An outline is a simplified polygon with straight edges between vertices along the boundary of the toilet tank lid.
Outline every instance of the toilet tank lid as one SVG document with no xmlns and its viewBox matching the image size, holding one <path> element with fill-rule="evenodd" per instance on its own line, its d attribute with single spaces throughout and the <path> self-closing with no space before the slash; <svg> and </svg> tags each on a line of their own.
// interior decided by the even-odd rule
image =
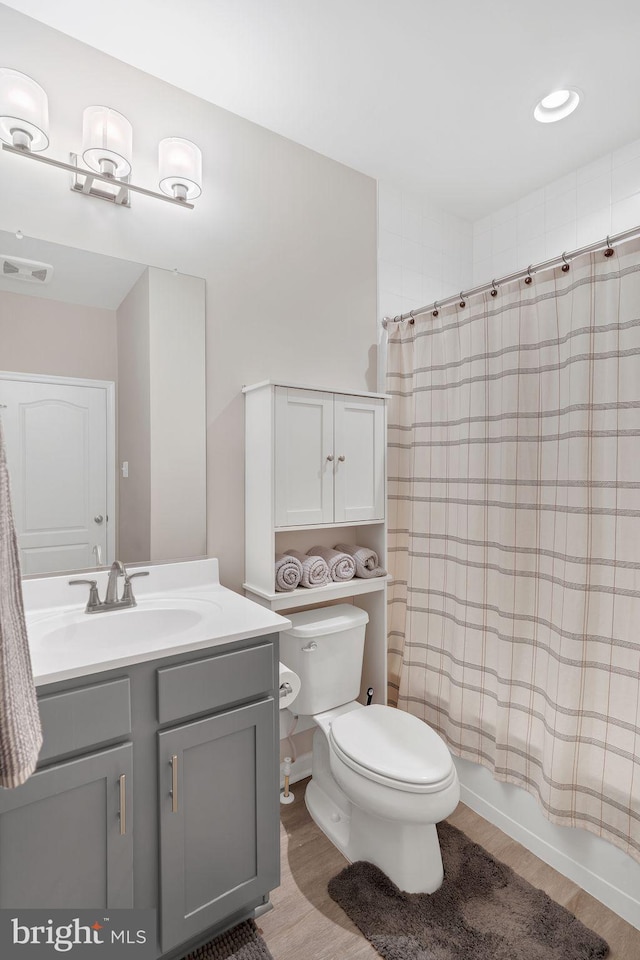
<svg viewBox="0 0 640 960">
<path fill-rule="evenodd" d="M 289 614 L 287 618 L 291 621 L 292 626 L 289 630 L 283 631 L 283 636 L 303 638 L 319 637 L 345 631 L 357 626 L 366 624 L 369 619 L 367 612 L 351 604 L 340 604 L 321 608 L 316 608 L 297 613 Z"/>
</svg>

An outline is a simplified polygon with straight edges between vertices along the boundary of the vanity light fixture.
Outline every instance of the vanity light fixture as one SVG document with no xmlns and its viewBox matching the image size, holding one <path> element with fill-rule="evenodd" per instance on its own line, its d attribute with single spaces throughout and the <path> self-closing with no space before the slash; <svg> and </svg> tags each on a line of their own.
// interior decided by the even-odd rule
<svg viewBox="0 0 640 960">
<path fill-rule="evenodd" d="M 120 206 L 130 206 L 130 193 L 138 193 L 191 209 L 193 205 L 190 200 L 200 197 L 202 185 L 202 155 L 198 147 L 190 141 L 179 138 L 167 138 L 160 142 L 159 157 L 160 193 L 130 183 L 133 133 L 131 123 L 118 111 L 102 105 L 88 106 L 83 113 L 82 159 L 86 166 L 81 166 L 77 155 L 71 152 L 69 164 L 41 154 L 48 147 L 48 103 L 46 93 L 38 83 L 29 77 L 12 69 L 0 67 L 0 139 L 3 150 L 65 170 L 72 174 L 71 189 L 81 194 L 111 201 Z"/>
</svg>

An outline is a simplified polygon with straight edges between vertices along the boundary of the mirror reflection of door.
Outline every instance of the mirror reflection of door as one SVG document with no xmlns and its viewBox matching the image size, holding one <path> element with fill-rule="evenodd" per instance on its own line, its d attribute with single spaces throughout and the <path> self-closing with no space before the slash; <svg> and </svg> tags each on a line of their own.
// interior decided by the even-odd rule
<svg viewBox="0 0 640 960">
<path fill-rule="evenodd" d="M 50 573 L 107 564 L 112 561 L 113 543 L 109 525 L 110 497 L 108 465 L 114 461 L 113 410 L 113 383 L 68 378 L 48 378 L 0 373 L 0 401 L 15 520 L 23 575 Z"/>
</svg>

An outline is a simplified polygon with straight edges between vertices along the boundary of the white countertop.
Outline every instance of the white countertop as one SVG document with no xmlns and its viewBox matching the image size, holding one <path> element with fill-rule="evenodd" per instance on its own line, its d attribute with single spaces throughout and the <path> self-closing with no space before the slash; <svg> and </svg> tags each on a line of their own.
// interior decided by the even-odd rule
<svg viewBox="0 0 640 960">
<path fill-rule="evenodd" d="M 34 679 L 37 686 L 114 669 L 137 663 L 216 646 L 251 637 L 258 637 L 288 629 L 290 621 L 220 585 L 217 559 L 131 566 L 129 570 L 148 570 L 150 576 L 133 580 L 133 586 L 138 605 L 133 608 L 90 614 L 84 613 L 89 586 L 69 586 L 69 580 L 84 577 L 98 580 L 99 596 L 104 597 L 109 570 L 23 580 L 23 595 Z"/>
</svg>

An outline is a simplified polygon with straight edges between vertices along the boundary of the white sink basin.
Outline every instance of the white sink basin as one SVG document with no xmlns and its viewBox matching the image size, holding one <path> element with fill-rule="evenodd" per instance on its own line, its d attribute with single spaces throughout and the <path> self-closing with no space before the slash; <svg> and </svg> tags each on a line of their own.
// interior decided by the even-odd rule
<svg viewBox="0 0 640 960">
<path fill-rule="evenodd" d="M 219 584 L 217 560 L 208 559 L 151 565 L 148 576 L 136 582 L 137 607 L 86 615 L 84 605 L 79 603 L 77 590 L 69 587 L 69 576 L 63 574 L 48 578 L 36 578 L 23 581 L 27 629 L 35 686 L 111 670 L 152 659 L 167 658 L 189 651 L 203 650 L 245 638 L 274 633 L 289 626 L 290 622 Z M 99 596 L 105 596 L 109 571 L 101 570 L 91 574 L 98 582 Z"/>
<path fill-rule="evenodd" d="M 93 648 L 104 645 L 112 652 L 125 650 L 146 640 L 158 641 L 183 635 L 202 625 L 203 621 L 221 608 L 215 601 L 191 598 L 177 599 L 157 599 L 139 602 L 137 606 L 95 614 L 73 611 L 36 618 L 29 624 L 29 636 L 32 653 L 36 651 L 38 643 L 61 646 L 92 644 Z"/>
<path fill-rule="evenodd" d="M 102 664 L 116 666 L 144 654 L 203 640 L 215 633 L 215 623 L 223 608 L 214 599 L 184 598 L 157 598 L 139 601 L 136 607 L 86 615 L 83 609 L 27 616 L 27 628 L 34 674 L 38 676 L 57 673 L 62 669 L 84 672 L 86 666 Z"/>
</svg>

